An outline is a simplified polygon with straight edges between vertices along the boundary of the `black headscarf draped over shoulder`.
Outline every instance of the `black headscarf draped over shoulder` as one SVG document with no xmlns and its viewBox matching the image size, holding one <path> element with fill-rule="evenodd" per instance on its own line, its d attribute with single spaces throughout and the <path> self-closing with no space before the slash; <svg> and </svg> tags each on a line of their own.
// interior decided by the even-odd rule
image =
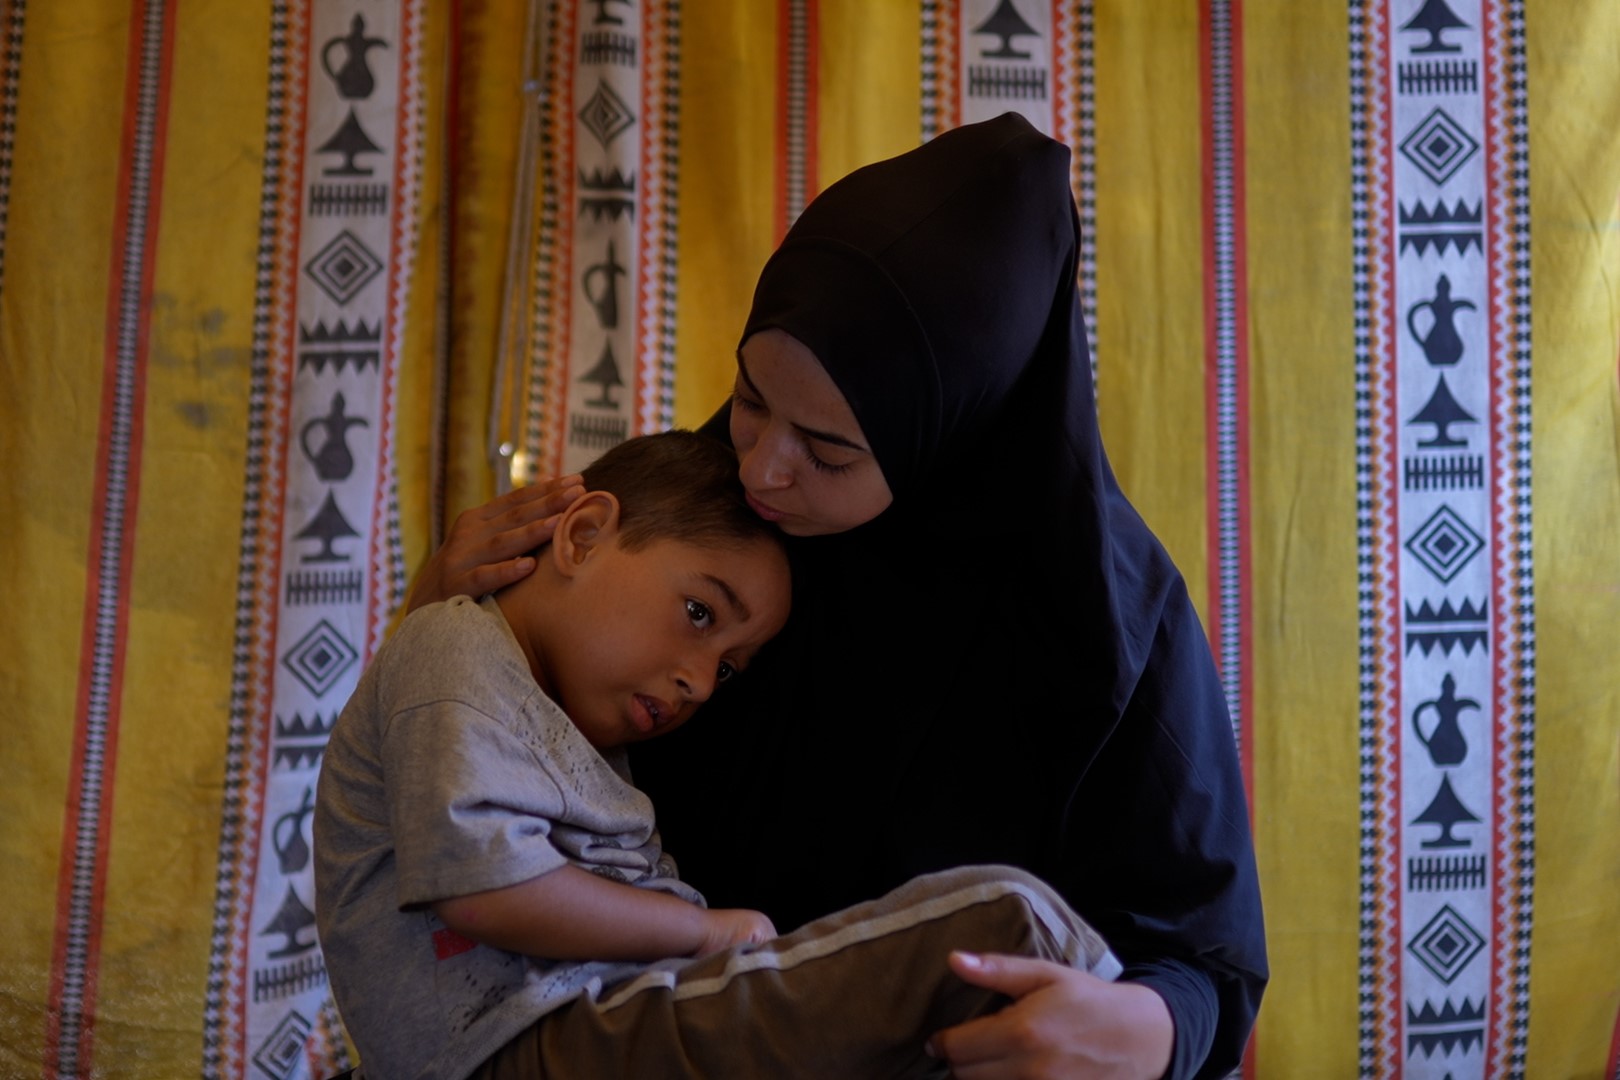
<svg viewBox="0 0 1620 1080">
<path fill-rule="evenodd" d="M 1109 940 L 1135 978 L 1165 995 L 1178 1028 L 1173 1076 L 1221 1076 L 1238 1061 L 1267 977 L 1261 910 L 1244 796 L 1224 694 L 1179 571 L 1117 487 L 1101 444 L 1076 281 L 1079 235 L 1066 149 L 1013 114 L 949 131 L 918 149 L 849 174 L 808 206 L 762 273 L 743 338 L 767 328 L 788 332 L 814 352 L 848 400 L 896 498 L 878 519 L 843 534 L 794 541 L 794 612 L 785 632 L 682 731 L 636 748 L 632 767 L 656 804 L 667 849 L 713 905 L 761 907 L 783 928 L 881 893 L 918 873 L 966 863 L 1013 863 L 1045 877 Z M 709 428 L 725 436 L 725 409 Z"/>
</svg>

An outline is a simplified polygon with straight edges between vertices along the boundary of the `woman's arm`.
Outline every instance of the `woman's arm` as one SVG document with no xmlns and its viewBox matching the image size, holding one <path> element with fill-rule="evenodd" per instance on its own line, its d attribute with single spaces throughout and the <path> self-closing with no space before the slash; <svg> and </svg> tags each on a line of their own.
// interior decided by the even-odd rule
<svg viewBox="0 0 1620 1080">
<path fill-rule="evenodd" d="M 430 557 L 415 580 L 408 597 L 408 610 L 457 595 L 478 597 L 525 577 L 536 565 L 530 553 L 550 540 L 558 517 L 585 490 L 578 474 L 540 481 L 512 491 L 458 516 L 443 544 Z"/>
<path fill-rule="evenodd" d="M 760 942 L 776 936 L 769 918 L 758 912 L 740 909 L 707 910 L 667 893 L 637 888 L 567 865 L 515 885 L 438 901 L 432 908 L 449 929 L 472 940 L 513 952 L 550 959 L 652 961 L 671 957 L 704 956 L 744 942 Z"/>
</svg>

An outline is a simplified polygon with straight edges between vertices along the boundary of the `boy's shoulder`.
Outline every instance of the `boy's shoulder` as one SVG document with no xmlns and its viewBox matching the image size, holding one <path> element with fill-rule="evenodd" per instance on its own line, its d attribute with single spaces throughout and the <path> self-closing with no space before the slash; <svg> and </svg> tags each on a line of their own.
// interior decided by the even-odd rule
<svg viewBox="0 0 1620 1080">
<path fill-rule="evenodd" d="M 378 678 L 388 681 L 396 693 L 422 691 L 441 692 L 446 685 L 475 687 L 492 683 L 510 688 L 536 689 L 525 658 L 493 599 L 480 601 L 464 595 L 423 606 L 406 617 L 381 649 L 372 664 Z"/>
</svg>

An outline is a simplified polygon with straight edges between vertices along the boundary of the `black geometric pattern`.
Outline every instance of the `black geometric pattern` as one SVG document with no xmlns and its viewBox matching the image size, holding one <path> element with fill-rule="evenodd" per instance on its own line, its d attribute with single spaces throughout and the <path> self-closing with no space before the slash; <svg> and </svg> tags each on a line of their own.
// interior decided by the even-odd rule
<svg viewBox="0 0 1620 1080">
<path fill-rule="evenodd" d="M 581 109 L 579 118 L 586 128 L 605 149 L 621 134 L 635 123 L 636 118 L 630 109 L 605 81 L 600 81 L 596 90 Z"/>
<path fill-rule="evenodd" d="M 252 1056 L 252 1060 L 264 1074 L 274 1080 L 285 1080 L 295 1074 L 302 1064 L 304 1046 L 312 1030 L 311 1023 L 295 1010 L 290 1010 Z"/>
<path fill-rule="evenodd" d="M 1444 184 L 1470 158 L 1479 151 L 1481 145 L 1441 109 L 1436 107 L 1400 144 L 1400 151 L 1426 175 L 1437 184 Z"/>
<path fill-rule="evenodd" d="M 319 699 L 359 660 L 358 653 L 324 618 L 292 647 L 283 658 L 283 665 Z"/>
<path fill-rule="evenodd" d="M 1405 548 L 1427 569 L 1441 581 L 1449 583 L 1485 546 L 1483 539 L 1473 530 L 1447 505 L 1442 505 L 1406 543 Z"/>
<path fill-rule="evenodd" d="M 383 271 L 385 265 L 349 231 L 344 229 L 306 264 L 305 270 L 316 284 L 339 305 L 346 304 Z"/>
<path fill-rule="evenodd" d="M 1449 905 L 1445 905 L 1408 943 L 1409 951 L 1443 982 L 1449 985 L 1484 947 L 1485 939 Z"/>
</svg>

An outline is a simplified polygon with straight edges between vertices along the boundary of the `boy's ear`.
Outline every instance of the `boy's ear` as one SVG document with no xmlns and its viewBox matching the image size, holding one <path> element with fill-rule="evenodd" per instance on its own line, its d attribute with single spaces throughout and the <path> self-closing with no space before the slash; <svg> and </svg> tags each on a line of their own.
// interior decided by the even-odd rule
<svg viewBox="0 0 1620 1080">
<path fill-rule="evenodd" d="M 557 570 L 565 577 L 572 577 L 595 551 L 617 542 L 620 505 L 615 495 L 605 491 L 593 491 L 579 497 L 564 513 L 555 530 L 551 544 L 552 557 Z"/>
</svg>

